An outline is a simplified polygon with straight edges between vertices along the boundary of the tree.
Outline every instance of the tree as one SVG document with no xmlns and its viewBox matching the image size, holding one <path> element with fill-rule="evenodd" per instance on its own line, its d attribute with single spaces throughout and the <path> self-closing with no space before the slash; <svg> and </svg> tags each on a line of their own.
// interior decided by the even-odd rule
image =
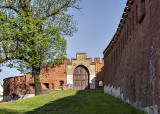
<svg viewBox="0 0 160 114">
<path fill-rule="evenodd" d="M 40 69 L 42 65 L 52 61 L 53 58 L 57 58 L 57 61 L 65 58 L 66 52 L 66 41 L 64 37 L 66 35 L 72 36 L 77 30 L 76 23 L 73 19 L 73 15 L 67 14 L 68 8 L 74 8 L 79 9 L 80 0 L 0 0 L 0 57 L 0 66 L 6 64 L 10 67 L 15 67 L 22 72 L 23 71 L 31 70 L 34 78 L 35 84 L 35 94 L 38 95 L 42 93 L 42 90 L 40 80 Z"/>
</svg>

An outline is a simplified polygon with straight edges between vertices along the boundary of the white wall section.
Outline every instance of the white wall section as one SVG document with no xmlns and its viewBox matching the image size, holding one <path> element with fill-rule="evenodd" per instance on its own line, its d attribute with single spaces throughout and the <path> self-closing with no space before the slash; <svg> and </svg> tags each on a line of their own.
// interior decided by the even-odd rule
<svg viewBox="0 0 160 114">
<path fill-rule="evenodd" d="M 3 87 L 4 86 L 0 85 L 0 95 L 3 95 Z"/>
<path fill-rule="evenodd" d="M 21 94 L 17 95 L 16 94 L 12 95 L 4 95 L 3 98 L 3 102 L 7 102 L 12 101 L 19 100 L 31 97 L 35 96 L 35 94 Z"/>
<path fill-rule="evenodd" d="M 90 75 L 89 78 L 90 89 L 95 89 L 95 77 L 96 79 L 95 75 Z"/>
<path fill-rule="evenodd" d="M 69 89 L 73 89 L 73 75 L 67 75 L 67 88 Z"/>
<path fill-rule="evenodd" d="M 104 93 L 106 93 L 115 97 L 120 98 L 125 102 L 129 103 L 130 104 L 132 105 L 130 106 L 132 106 L 136 108 L 144 110 L 147 114 L 158 114 L 158 106 L 156 105 L 142 108 L 137 105 L 140 104 L 140 100 L 139 102 L 135 102 L 135 103 L 131 104 L 130 101 L 128 100 L 124 100 L 123 95 L 124 94 L 120 92 L 120 87 L 117 89 L 116 89 L 112 86 L 108 85 L 107 87 L 105 84 L 104 89 Z"/>
</svg>

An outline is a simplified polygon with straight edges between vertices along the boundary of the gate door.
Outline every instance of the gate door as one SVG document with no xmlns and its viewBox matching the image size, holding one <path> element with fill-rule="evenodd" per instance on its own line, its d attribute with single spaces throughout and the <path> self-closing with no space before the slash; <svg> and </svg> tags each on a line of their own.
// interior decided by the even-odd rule
<svg viewBox="0 0 160 114">
<path fill-rule="evenodd" d="M 89 74 L 87 69 L 83 66 L 79 66 L 74 70 L 73 79 L 73 89 L 89 89 L 88 84 L 88 78 Z"/>
</svg>

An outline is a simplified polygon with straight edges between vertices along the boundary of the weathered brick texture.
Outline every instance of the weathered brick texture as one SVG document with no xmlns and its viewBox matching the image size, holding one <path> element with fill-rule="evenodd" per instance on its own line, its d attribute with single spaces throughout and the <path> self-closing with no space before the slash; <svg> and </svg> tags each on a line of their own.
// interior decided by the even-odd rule
<svg viewBox="0 0 160 114">
<path fill-rule="evenodd" d="M 95 84 L 96 82 L 96 89 L 103 89 L 103 86 L 99 86 L 99 81 L 103 81 L 103 74 L 104 76 L 103 71 L 104 61 L 102 58 L 102 63 L 100 63 L 100 58 L 94 58 L 94 63 L 96 63 L 97 67 L 96 81 Z"/>
<path fill-rule="evenodd" d="M 124 101 L 129 100 L 129 103 L 134 104 L 132 103 L 137 103 L 137 107 L 143 108 L 156 105 L 160 108 L 160 97 L 159 99 L 160 93 L 160 0 L 128 0 L 128 1 L 118 28 L 117 31 L 112 40 L 104 52 L 104 86 L 112 85 L 116 89 L 120 87 L 120 92 L 122 96 L 123 93 L 123 97 Z"/>
<path fill-rule="evenodd" d="M 47 69 L 49 70 L 45 71 L 46 69 L 44 68 L 42 69 L 40 75 L 41 73 L 40 78 L 42 82 L 42 88 L 46 89 L 45 88 L 44 82 L 45 83 L 49 83 L 49 89 L 60 89 L 61 91 L 62 87 L 61 85 L 60 87 L 60 82 L 63 81 L 64 83 L 64 89 L 66 89 L 66 83 L 67 85 L 66 81 L 65 66 L 65 64 L 61 64 L 63 65 L 58 66 L 55 68 L 49 68 Z"/>
<path fill-rule="evenodd" d="M 34 79 L 30 73 L 28 73 L 24 76 L 21 76 L 8 78 L 4 79 L 4 95 L 10 95 L 14 93 L 19 94 L 17 93 L 22 94 L 30 94 L 35 92 L 34 89 L 35 89 L 34 84 Z M 40 72 L 41 85 L 43 90 L 48 89 L 53 90 L 51 89 L 57 90 L 61 90 L 62 88 L 62 86 L 60 86 L 60 81 L 63 81 L 64 83 L 64 89 L 66 89 L 66 81 L 65 68 L 65 64 L 60 64 L 62 65 L 55 67 L 57 68 L 48 68 L 46 72 L 46 68 L 42 68 Z M 49 88 L 46 88 L 47 87 Z"/>
</svg>

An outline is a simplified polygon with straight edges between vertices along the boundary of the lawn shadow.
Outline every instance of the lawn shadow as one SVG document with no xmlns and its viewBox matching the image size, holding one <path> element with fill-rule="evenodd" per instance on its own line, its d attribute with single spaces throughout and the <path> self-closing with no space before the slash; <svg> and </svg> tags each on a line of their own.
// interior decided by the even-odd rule
<svg viewBox="0 0 160 114">
<path fill-rule="evenodd" d="M 62 98 L 51 102 L 43 106 L 33 110 L 33 111 L 28 112 L 25 114 L 45 114 L 43 113 L 54 114 L 52 113 L 57 114 L 76 114 L 90 112 L 90 110 L 87 110 L 86 105 L 87 105 L 87 101 L 85 104 L 85 101 L 89 100 L 93 100 L 90 98 L 89 97 L 90 92 L 91 94 L 96 93 L 103 93 L 103 91 L 101 90 L 97 91 L 93 90 L 78 90 L 75 95 Z M 88 95 L 87 98 L 88 99 L 84 98 L 87 96 L 86 95 Z M 84 100 L 85 99 L 87 100 Z"/>
<path fill-rule="evenodd" d="M 136 109 L 127 109 L 127 111 L 124 110 L 126 107 L 121 111 L 121 107 L 118 106 L 116 107 L 117 104 L 114 103 L 116 103 L 121 104 L 122 102 L 123 101 L 119 100 L 118 101 L 113 98 L 109 99 L 108 98 L 105 102 L 107 94 L 105 94 L 104 95 L 103 90 L 78 90 L 75 95 L 66 97 L 56 100 L 44 105 L 44 106 L 38 108 L 33 110 L 26 113 L 24 114 L 145 114 L 143 113 L 137 113 Z M 114 108 L 112 109 L 115 105 L 116 108 L 114 110 Z M 108 103 L 108 104 L 106 103 L 107 101 Z M 120 107 L 120 112 L 119 110 Z M 127 113 L 130 112 L 132 113 Z"/>
</svg>

